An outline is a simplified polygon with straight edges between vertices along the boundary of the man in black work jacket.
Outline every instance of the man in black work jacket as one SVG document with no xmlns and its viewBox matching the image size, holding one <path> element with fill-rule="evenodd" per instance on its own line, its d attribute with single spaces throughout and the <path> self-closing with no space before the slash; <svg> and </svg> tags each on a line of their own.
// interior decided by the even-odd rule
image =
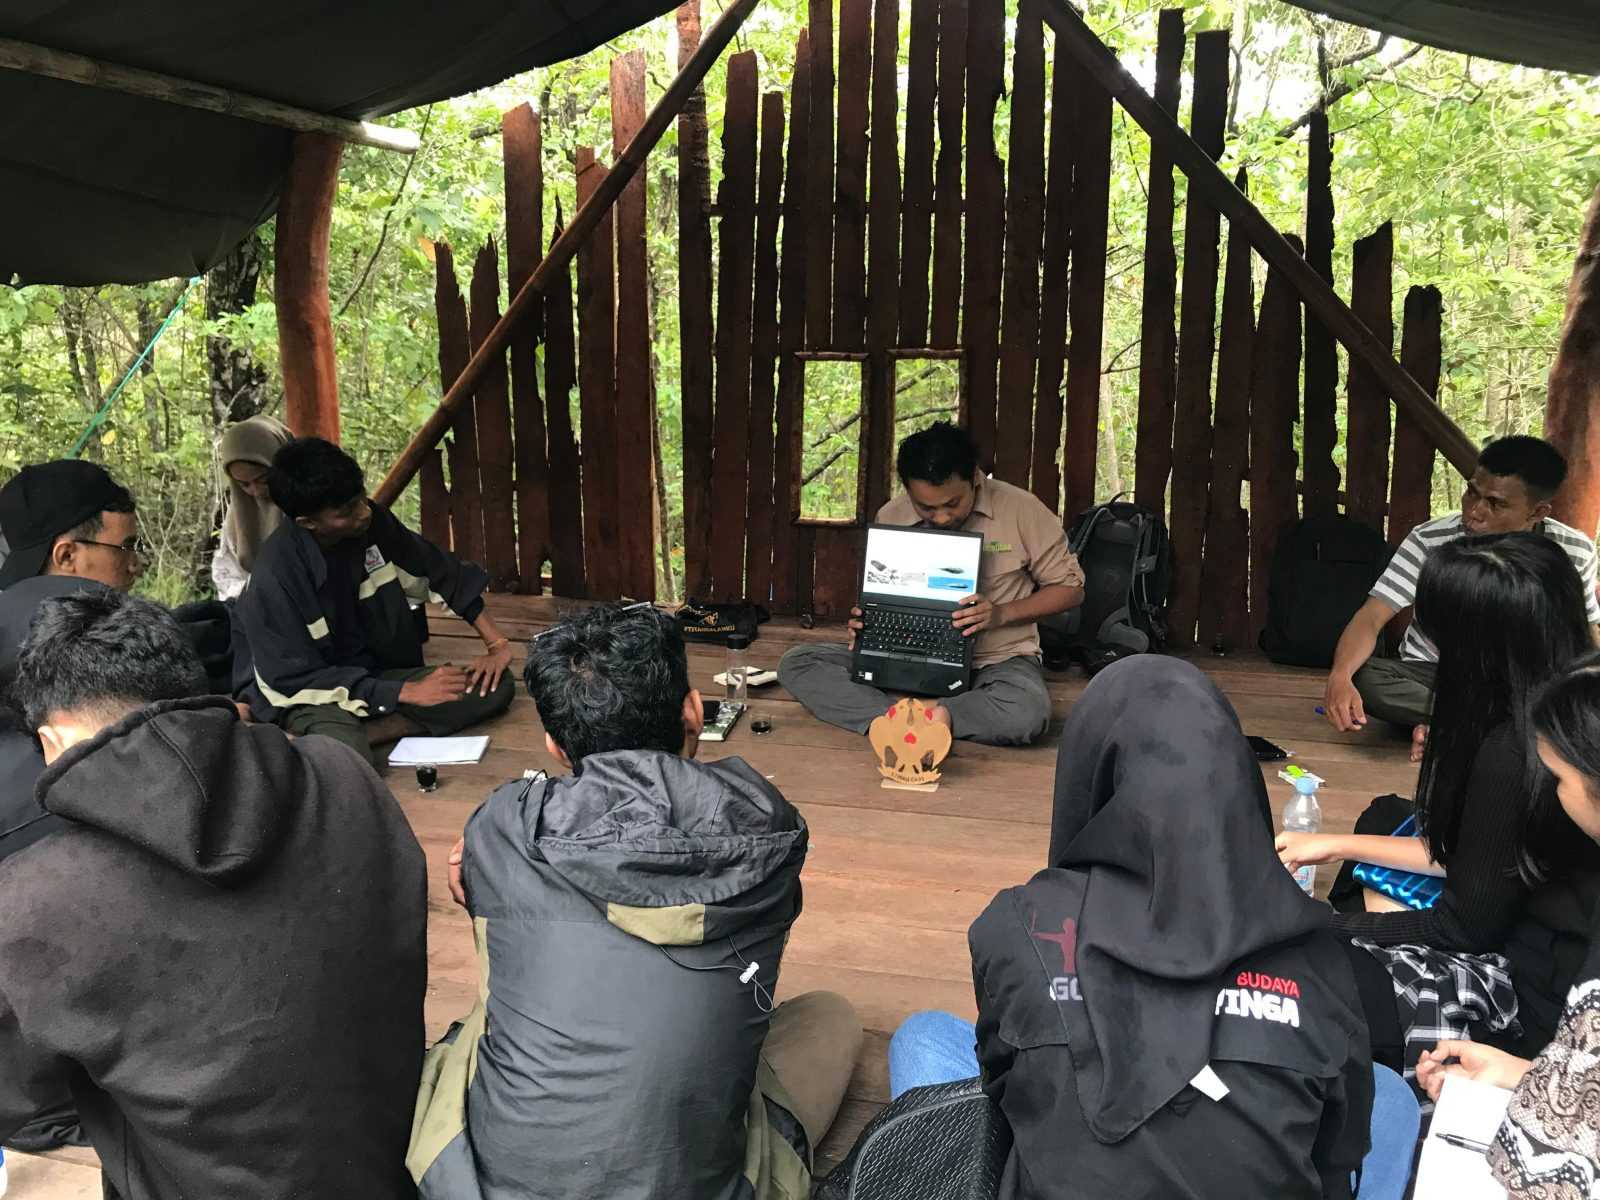
<svg viewBox="0 0 1600 1200">
<path fill-rule="evenodd" d="M 411 532 L 383 506 L 367 498 L 361 466 L 335 445 L 316 437 L 292 441 L 276 455 L 267 479 L 273 500 L 287 517 L 259 551 L 248 587 L 238 601 L 238 620 L 250 654 L 235 654 L 241 692 L 257 719 L 275 722 L 294 735 L 320 734 L 340 740 L 373 762 L 372 743 L 420 730 L 435 736 L 454 733 L 506 710 L 513 696 L 509 644 L 483 606 L 488 573 Z M 423 666 L 422 637 L 412 607 L 432 594 L 478 631 L 486 651 L 464 668 Z"/>
<path fill-rule="evenodd" d="M 290 740 L 270 725 L 244 724 L 227 698 L 207 695 L 199 661 L 179 623 L 155 605 L 98 587 L 41 602 L 17 668 L 12 694 L 48 760 L 36 793 L 62 827 L 0 864 L 0 1139 L 8 1138 L 46 1100 L 68 1088 L 103 1166 L 107 1196 L 131 1200 L 415 1200 L 403 1163 L 421 1062 L 426 958 L 425 858 L 391 793 L 365 764 L 321 738 Z"/>
</svg>

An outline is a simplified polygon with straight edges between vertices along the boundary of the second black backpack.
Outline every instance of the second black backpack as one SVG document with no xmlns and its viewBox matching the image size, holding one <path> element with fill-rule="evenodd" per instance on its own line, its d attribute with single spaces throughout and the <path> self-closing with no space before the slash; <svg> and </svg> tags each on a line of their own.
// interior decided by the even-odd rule
<svg viewBox="0 0 1600 1200">
<path fill-rule="evenodd" d="M 1162 648 L 1166 641 L 1165 608 L 1172 575 L 1167 527 L 1156 513 L 1118 497 L 1080 513 L 1068 531 L 1068 542 L 1085 575 L 1085 600 L 1082 606 L 1039 623 L 1047 663 L 1057 667 L 1070 658 L 1081 662 L 1092 673 L 1124 656 Z"/>
<path fill-rule="evenodd" d="M 1347 516 L 1304 518 L 1285 532 L 1277 544 L 1270 571 L 1267 622 L 1260 636 L 1260 647 L 1273 662 L 1312 667 L 1330 667 L 1338 639 L 1389 562 L 1392 550 L 1380 533 Z"/>
</svg>

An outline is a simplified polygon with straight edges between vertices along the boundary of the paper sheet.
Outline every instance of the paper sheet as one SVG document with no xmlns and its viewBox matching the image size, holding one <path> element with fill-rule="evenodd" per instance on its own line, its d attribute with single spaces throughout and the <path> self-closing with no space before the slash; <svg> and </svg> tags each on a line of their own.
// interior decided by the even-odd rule
<svg viewBox="0 0 1600 1200">
<path fill-rule="evenodd" d="M 460 737 L 406 737 L 397 742 L 390 754 L 388 761 L 390 766 L 446 765 L 475 764 L 481 760 L 489 743 L 488 735 Z"/>
<path fill-rule="evenodd" d="M 1483 1145 L 1490 1145 L 1504 1117 L 1512 1092 L 1459 1077 L 1447 1077 L 1423 1148 L 1414 1200 L 1504 1200 L 1506 1193 L 1492 1178 L 1484 1154 L 1448 1144 L 1437 1134 L 1450 1133 Z"/>
</svg>

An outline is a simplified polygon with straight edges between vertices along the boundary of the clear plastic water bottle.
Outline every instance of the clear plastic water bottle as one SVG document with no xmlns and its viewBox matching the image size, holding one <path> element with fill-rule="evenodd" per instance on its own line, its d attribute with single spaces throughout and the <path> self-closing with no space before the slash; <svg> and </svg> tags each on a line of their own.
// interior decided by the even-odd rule
<svg viewBox="0 0 1600 1200">
<path fill-rule="evenodd" d="M 1308 774 L 1300 774 L 1291 779 L 1296 794 L 1285 804 L 1282 819 L 1283 832 L 1318 834 L 1321 826 L 1321 812 L 1316 790 L 1322 780 Z M 1298 867 L 1293 873 L 1296 883 L 1310 896 L 1314 891 L 1316 868 L 1312 863 Z"/>
<path fill-rule="evenodd" d="M 725 700 L 742 706 L 747 702 L 748 694 L 747 676 L 749 671 L 748 654 L 751 639 L 747 635 L 733 634 L 728 638 L 727 645 Z"/>
</svg>

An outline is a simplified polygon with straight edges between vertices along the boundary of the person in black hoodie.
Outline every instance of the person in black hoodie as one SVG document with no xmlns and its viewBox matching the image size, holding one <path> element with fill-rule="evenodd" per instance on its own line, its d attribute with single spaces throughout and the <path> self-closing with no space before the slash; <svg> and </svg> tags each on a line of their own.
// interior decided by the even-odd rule
<svg viewBox="0 0 1600 1200">
<path fill-rule="evenodd" d="M 1059 751 L 1048 869 L 997 896 L 969 930 L 978 1012 L 976 1048 L 984 1088 L 1001 1108 L 1014 1138 L 999 1193 L 1006 1200 L 1090 1198 L 1350 1197 L 1368 1142 L 1374 1083 L 1366 1031 L 1347 955 L 1328 928 L 1327 910 L 1302 893 L 1274 856 L 1270 813 L 1262 777 L 1230 706 L 1196 668 L 1172 659 L 1137 655 L 1099 674 L 1072 710 Z"/>
<path fill-rule="evenodd" d="M 230 1200 L 403 1200 L 414 1195 L 403 1160 L 423 1048 L 426 890 L 423 854 L 392 796 L 358 758 L 320 738 L 291 741 L 276 727 L 245 724 L 225 698 L 195 696 L 204 676 L 186 635 L 165 610 L 116 592 L 95 590 L 43 601 L 21 655 L 11 693 L 43 744 L 48 765 L 36 788 L 44 808 L 65 820 L 63 826 L 0 866 L 0 1140 L 66 1084 L 102 1163 L 108 1196 L 132 1200 L 226 1197 Z"/>
</svg>

